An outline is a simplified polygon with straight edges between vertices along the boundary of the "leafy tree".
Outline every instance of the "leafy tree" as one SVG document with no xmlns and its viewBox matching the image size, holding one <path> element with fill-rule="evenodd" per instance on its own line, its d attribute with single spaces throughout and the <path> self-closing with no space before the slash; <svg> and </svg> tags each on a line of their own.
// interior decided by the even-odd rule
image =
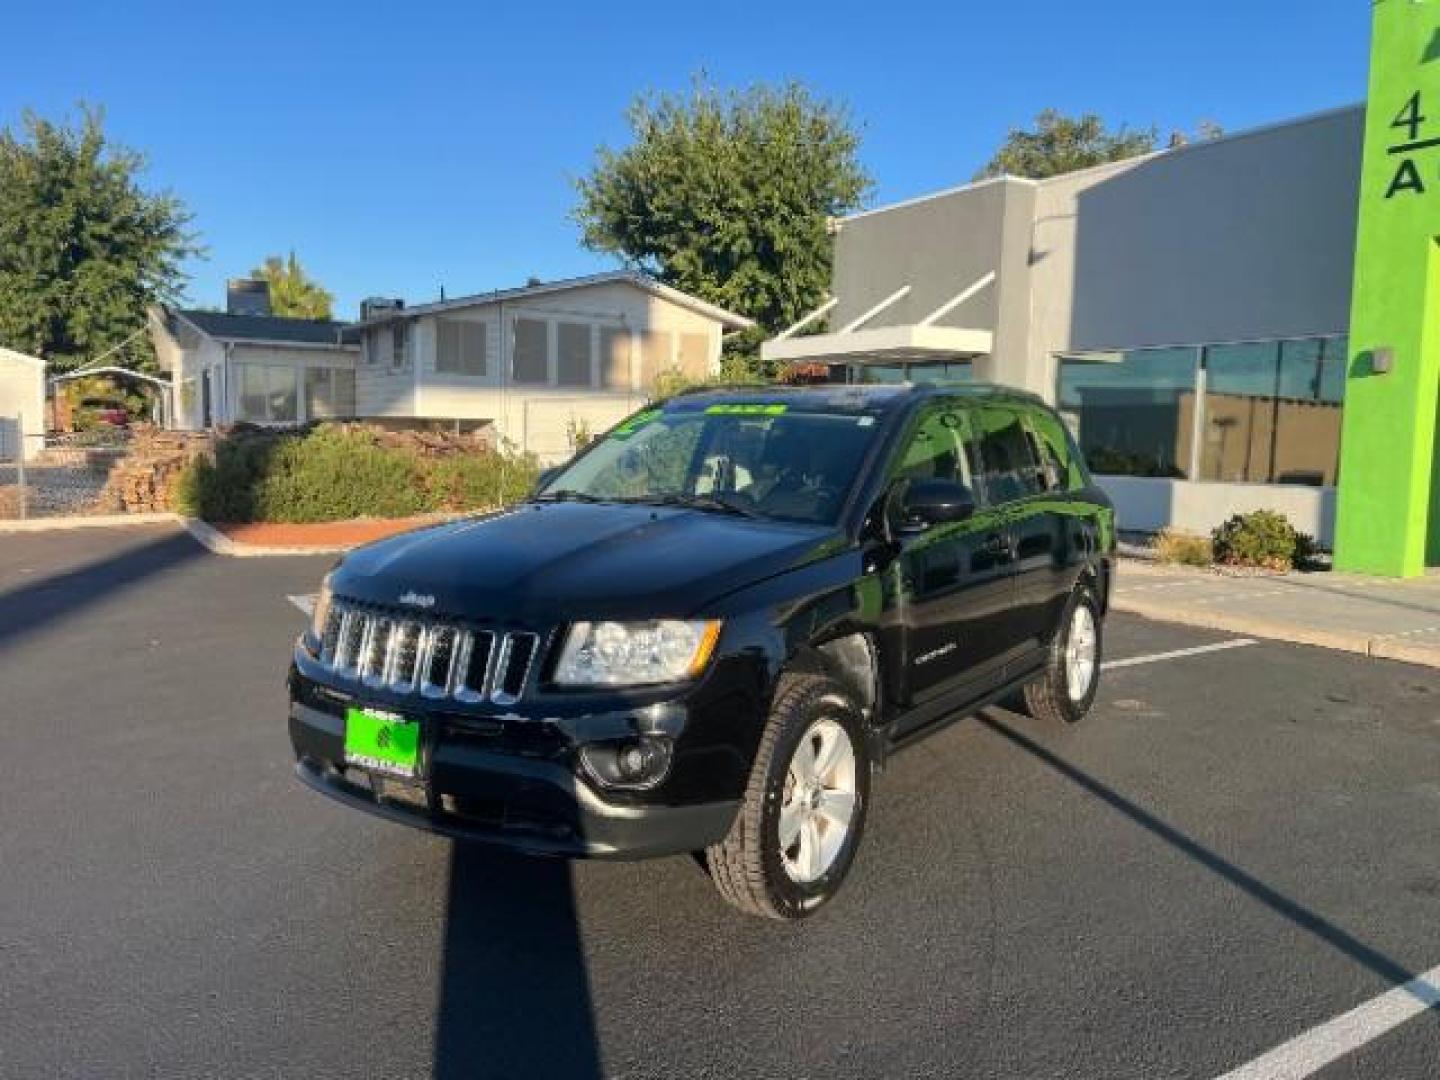
<svg viewBox="0 0 1440 1080">
<path fill-rule="evenodd" d="M 261 266 L 252 271 L 252 277 L 266 280 L 269 284 L 271 308 L 275 315 L 290 318 L 315 319 L 330 319 L 332 315 L 333 294 L 307 275 L 292 249 L 286 259 L 276 256 L 268 256 Z"/>
<path fill-rule="evenodd" d="M 1107 130 L 1104 121 L 1094 113 L 1072 118 L 1048 108 L 1037 115 L 1033 129 L 1012 128 L 1004 143 L 991 159 L 975 176 L 976 180 L 1008 175 L 1038 180 L 1152 152 L 1158 147 L 1156 129 L 1131 130 L 1123 126 L 1114 131 Z"/>
<path fill-rule="evenodd" d="M 188 228 L 192 217 L 174 194 L 144 191 L 138 179 L 146 164 L 142 155 L 105 138 L 102 111 L 82 105 L 79 126 L 58 123 L 25 111 L 20 132 L 0 129 L 0 343 L 39 356 L 54 370 L 66 371 L 125 342 L 145 326 L 145 309 L 150 302 L 175 300 L 185 279 L 181 262 L 199 251 Z M 109 358 L 116 363 L 147 366 L 154 361 L 146 334 L 141 333 Z"/>
<path fill-rule="evenodd" d="M 871 185 L 857 158 L 859 135 L 844 107 L 817 98 L 799 84 L 723 93 L 698 80 L 688 94 L 641 95 L 626 112 L 634 141 L 620 152 L 602 146 L 591 173 L 577 182 L 579 201 L 574 214 L 588 248 L 613 255 L 671 285 L 756 320 L 761 330 L 739 342 L 741 357 L 731 356 L 727 368 L 749 367 L 759 339 L 796 321 L 821 302 L 830 282 L 831 252 L 828 219 L 859 207 Z"/>
</svg>

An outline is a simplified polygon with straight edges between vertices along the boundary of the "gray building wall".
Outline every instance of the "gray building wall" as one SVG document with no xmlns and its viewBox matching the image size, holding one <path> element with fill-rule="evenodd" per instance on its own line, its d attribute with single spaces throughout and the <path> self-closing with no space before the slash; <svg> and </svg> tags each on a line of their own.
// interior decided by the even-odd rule
<svg viewBox="0 0 1440 1080">
<path fill-rule="evenodd" d="M 996 270 L 997 283 L 940 320 L 942 324 L 993 330 L 995 356 L 977 363 L 977 376 L 1054 395 L 1056 353 L 1316 335 L 1345 331 L 1348 320 L 1364 123 L 1364 106 L 1357 106 L 1040 182 L 1004 178 L 844 218 L 836 235 L 832 293 L 839 300 L 828 324 L 836 330 L 907 283 L 913 291 L 867 324 L 876 327 L 915 324 L 981 275 Z"/>
<path fill-rule="evenodd" d="M 1095 179 L 1074 192 L 1073 287 L 1068 341 L 1046 342 L 1058 351 L 1215 342 L 1311 335 L 1344 330 L 1348 324 L 1365 112 L 1359 106 L 1153 156 Z"/>
<path fill-rule="evenodd" d="M 828 321 L 831 329 L 839 329 L 908 283 L 912 288 L 909 294 L 866 324 L 868 328 L 916 324 L 1000 263 L 1004 249 L 1007 204 L 1017 189 L 1028 189 L 1028 182 L 999 180 L 908 203 L 903 203 L 843 219 L 836 239 L 831 293 L 839 300 Z M 996 325 L 999 304 L 996 289 L 987 289 L 947 314 L 937 325 L 991 329 Z"/>
</svg>

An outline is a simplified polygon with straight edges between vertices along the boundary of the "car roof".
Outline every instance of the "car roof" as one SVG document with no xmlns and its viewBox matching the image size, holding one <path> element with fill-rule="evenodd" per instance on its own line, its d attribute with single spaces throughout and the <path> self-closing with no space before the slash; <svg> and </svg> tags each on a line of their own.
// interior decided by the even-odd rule
<svg viewBox="0 0 1440 1080">
<path fill-rule="evenodd" d="M 902 410 L 924 400 L 957 398 L 1044 407 L 1043 399 L 1034 393 L 989 383 L 944 384 L 920 383 L 893 384 L 823 384 L 804 386 L 767 385 L 761 384 L 694 388 L 681 392 L 662 403 L 664 407 L 687 411 L 697 411 L 715 404 L 742 405 L 784 404 L 799 410 L 823 412 L 883 414 Z"/>
</svg>

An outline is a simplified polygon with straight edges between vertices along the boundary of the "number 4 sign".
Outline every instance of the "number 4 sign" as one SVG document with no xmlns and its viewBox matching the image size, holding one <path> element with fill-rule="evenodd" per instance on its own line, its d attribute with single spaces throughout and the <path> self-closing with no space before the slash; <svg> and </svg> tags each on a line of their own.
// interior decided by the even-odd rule
<svg viewBox="0 0 1440 1080">
<path fill-rule="evenodd" d="M 1422 110 L 1422 92 L 1416 91 L 1409 98 L 1390 126 L 1405 132 L 1403 141 L 1386 149 L 1389 154 L 1399 156 L 1400 161 L 1384 197 L 1388 199 L 1402 193 L 1426 194 L 1427 188 L 1415 155 L 1424 151 L 1440 148 L 1440 137 L 1422 137 L 1427 118 Z"/>
</svg>

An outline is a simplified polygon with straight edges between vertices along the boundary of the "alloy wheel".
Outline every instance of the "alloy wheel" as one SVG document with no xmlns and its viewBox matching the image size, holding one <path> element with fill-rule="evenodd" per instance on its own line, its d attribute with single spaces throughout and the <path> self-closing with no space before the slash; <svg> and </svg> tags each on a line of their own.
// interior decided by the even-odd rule
<svg viewBox="0 0 1440 1080">
<path fill-rule="evenodd" d="M 833 719 L 819 718 L 809 727 L 797 745 L 788 768 L 779 818 L 779 840 L 783 865 L 790 879 L 805 886 L 818 880 L 834 864 L 847 840 L 856 811 L 857 794 L 855 749 L 845 728 Z"/>
<path fill-rule="evenodd" d="M 1089 693 L 1096 669 L 1097 645 L 1097 636 L 1094 616 L 1087 604 L 1079 602 L 1074 609 L 1066 641 L 1065 652 L 1065 665 L 1067 689 L 1070 699 L 1075 702 L 1082 701 Z"/>
</svg>

